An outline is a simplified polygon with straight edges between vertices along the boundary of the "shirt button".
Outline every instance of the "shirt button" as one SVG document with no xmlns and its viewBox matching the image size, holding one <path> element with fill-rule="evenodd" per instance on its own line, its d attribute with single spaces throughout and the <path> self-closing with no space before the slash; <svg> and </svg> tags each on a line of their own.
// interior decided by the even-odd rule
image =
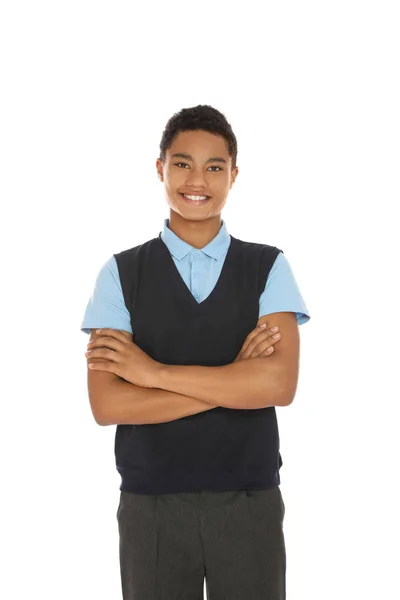
<svg viewBox="0 0 400 600">
<path fill-rule="evenodd" d="M 192 256 L 194 258 L 198 258 L 199 254 L 198 252 L 194 252 Z"/>
<path fill-rule="evenodd" d="M 194 275 L 194 277 L 197 277 L 195 278 L 199 277 L 199 272 L 195 272 Z"/>
</svg>

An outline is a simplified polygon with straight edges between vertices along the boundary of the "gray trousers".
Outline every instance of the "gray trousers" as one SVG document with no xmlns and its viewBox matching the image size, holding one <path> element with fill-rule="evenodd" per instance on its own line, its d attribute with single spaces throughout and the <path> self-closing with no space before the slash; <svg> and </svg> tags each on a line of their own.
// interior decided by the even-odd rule
<svg viewBox="0 0 400 600">
<path fill-rule="evenodd" d="M 139 494 L 120 491 L 120 500 L 117 512 L 119 535 L 119 555 L 123 600 L 203 600 L 204 578 L 206 582 L 207 600 L 286 600 L 286 556 L 283 526 L 285 507 L 279 486 L 273 489 L 163 494 Z"/>
</svg>

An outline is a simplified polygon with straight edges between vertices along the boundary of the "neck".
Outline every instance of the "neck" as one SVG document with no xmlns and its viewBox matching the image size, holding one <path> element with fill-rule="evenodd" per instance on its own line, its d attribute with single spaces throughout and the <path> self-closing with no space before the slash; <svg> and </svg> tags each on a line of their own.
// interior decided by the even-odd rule
<svg viewBox="0 0 400 600">
<path fill-rule="evenodd" d="M 204 247 L 216 237 L 222 225 L 222 221 L 221 214 L 206 220 L 200 221 L 191 221 L 183 218 L 182 216 L 171 209 L 169 219 L 169 229 L 175 233 L 178 237 L 193 247 L 199 249 Z"/>
</svg>

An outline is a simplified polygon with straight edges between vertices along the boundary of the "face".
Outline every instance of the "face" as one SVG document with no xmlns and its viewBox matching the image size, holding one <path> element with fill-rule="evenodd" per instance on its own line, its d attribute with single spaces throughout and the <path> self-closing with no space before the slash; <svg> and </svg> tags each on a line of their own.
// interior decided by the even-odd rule
<svg viewBox="0 0 400 600">
<path fill-rule="evenodd" d="M 164 182 L 166 200 L 171 209 L 187 220 L 204 220 L 219 216 L 226 202 L 228 194 L 238 174 L 238 168 L 232 169 L 232 161 L 228 151 L 225 139 L 221 136 L 212 134 L 202 130 L 181 132 L 175 138 L 171 146 L 166 152 L 164 165 L 157 159 L 157 169 L 160 180 Z M 191 196 L 208 196 L 207 200 L 192 201 L 184 198 L 183 194 Z"/>
</svg>

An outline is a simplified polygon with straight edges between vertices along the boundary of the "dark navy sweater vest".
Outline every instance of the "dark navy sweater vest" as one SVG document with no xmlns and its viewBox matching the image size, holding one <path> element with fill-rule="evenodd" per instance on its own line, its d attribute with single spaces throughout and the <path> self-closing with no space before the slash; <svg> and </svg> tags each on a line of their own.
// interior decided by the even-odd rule
<svg viewBox="0 0 400 600">
<path fill-rule="evenodd" d="M 256 326 L 259 315 L 259 298 L 265 287 L 269 272 L 281 250 L 273 246 L 242 241 L 232 236 L 230 245 L 218 281 L 208 297 L 198 303 L 182 278 L 160 234 L 157 238 L 114 255 L 117 263 L 125 304 L 130 313 L 134 342 L 152 358 L 164 364 L 183 365 L 221 366 L 233 362 L 240 350 L 246 337 Z M 231 409 L 219 406 L 207 411 L 164 423 L 116 425 L 115 452 L 116 467 L 121 477 L 120 490 L 135 493 L 152 494 L 273 488 L 280 484 L 279 470 L 283 463 L 279 450 L 279 437 L 275 406 L 258 409 Z"/>
</svg>

